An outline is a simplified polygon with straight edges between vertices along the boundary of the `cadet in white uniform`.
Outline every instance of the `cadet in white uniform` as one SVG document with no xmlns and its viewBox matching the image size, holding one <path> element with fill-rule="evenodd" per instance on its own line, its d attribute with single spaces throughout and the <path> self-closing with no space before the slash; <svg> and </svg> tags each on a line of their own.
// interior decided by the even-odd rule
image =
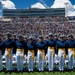
<svg viewBox="0 0 75 75">
<path fill-rule="evenodd" d="M 66 44 L 67 44 L 68 52 L 68 66 L 69 70 L 73 70 L 74 66 L 75 53 L 75 42 L 74 37 L 71 33 L 71 35 L 69 35 L 69 39 Z"/>
<path fill-rule="evenodd" d="M 16 54 L 17 62 L 17 67 L 18 71 L 21 71 L 22 73 L 23 69 L 23 62 L 25 58 L 24 59 L 24 55 L 26 43 L 24 40 L 24 39 L 23 35 L 19 35 L 18 38 L 19 36 L 19 41 L 17 41 L 17 50 Z"/>
<path fill-rule="evenodd" d="M 61 35 L 59 41 L 57 43 L 58 54 L 59 60 L 59 69 L 60 71 L 64 71 L 64 66 L 66 55 L 66 48 L 65 50 L 66 46 L 65 42 L 66 43 L 64 40 L 64 35 Z"/>
<path fill-rule="evenodd" d="M 16 45 L 13 39 L 12 38 L 12 34 L 8 32 L 7 34 L 7 38 L 1 45 L 4 50 L 5 48 L 5 53 L 6 65 L 6 70 L 11 72 L 13 69 L 12 65 L 12 61 L 13 49 Z"/>
<path fill-rule="evenodd" d="M 33 42 L 33 38 L 31 37 L 29 37 L 27 45 L 28 55 L 28 71 L 33 71 L 34 67 L 34 62 L 35 50 L 35 43 Z"/>
<path fill-rule="evenodd" d="M 0 45 L 0 72 L 1 71 L 3 70 L 2 59 L 2 48 Z M 1 45 L 2 42 L 2 38 L 0 36 L 0 44 Z"/>
<path fill-rule="evenodd" d="M 40 36 L 36 45 L 37 51 L 39 52 L 37 52 L 38 64 L 38 70 L 40 71 L 44 71 L 44 66 L 45 54 L 46 46 L 46 42 L 44 41 L 42 36 Z"/>
<path fill-rule="evenodd" d="M 48 51 L 48 69 L 49 71 L 53 71 L 54 66 L 54 62 L 55 50 L 55 46 L 56 44 L 55 43 L 53 34 L 49 34 L 49 39 L 47 43 Z"/>
</svg>

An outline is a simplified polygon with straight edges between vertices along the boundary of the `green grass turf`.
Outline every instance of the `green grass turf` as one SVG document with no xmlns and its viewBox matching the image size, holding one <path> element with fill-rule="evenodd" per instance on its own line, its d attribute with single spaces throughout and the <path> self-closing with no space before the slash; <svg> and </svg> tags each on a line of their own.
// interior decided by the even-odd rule
<svg viewBox="0 0 75 75">
<path fill-rule="evenodd" d="M 20 73 L 14 72 L 13 72 L 10 74 L 9 72 L 7 73 L 5 72 L 0 72 L 0 75 L 70 75 L 75 75 L 75 70 L 73 71 L 69 71 L 69 72 L 65 70 L 65 72 L 56 71 L 50 72 L 48 72 L 47 65 L 44 65 L 45 71 L 43 72 L 38 72 L 37 67 L 37 66 L 36 64 L 34 68 L 35 72 L 28 72 L 27 69 L 28 66 L 26 65 L 24 66 L 25 70 L 23 73 L 19 72 Z M 17 67 L 15 66 L 17 65 L 13 66 L 13 68 Z M 65 68 L 67 68 L 67 65 L 65 65 Z M 4 65 L 4 71 L 6 70 Z M 53 67 L 55 67 L 59 66 L 57 65 L 55 66 Z"/>
<path fill-rule="evenodd" d="M 72 72 L 29 72 L 31 73 L 27 72 L 19 73 L 13 72 L 10 74 L 11 73 L 7 73 L 1 72 L 0 75 L 75 75 L 75 72 L 71 71 Z"/>
</svg>

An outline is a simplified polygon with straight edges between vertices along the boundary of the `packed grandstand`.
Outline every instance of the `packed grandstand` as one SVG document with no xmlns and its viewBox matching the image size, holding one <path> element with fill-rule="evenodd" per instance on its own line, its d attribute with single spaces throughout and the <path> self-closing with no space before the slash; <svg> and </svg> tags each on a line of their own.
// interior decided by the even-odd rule
<svg viewBox="0 0 75 75">
<path fill-rule="evenodd" d="M 74 30 L 75 28 L 75 21 L 73 20 L 69 20 L 69 18 L 64 16 L 62 16 L 62 13 L 60 17 L 59 14 L 55 16 L 45 16 L 47 15 L 43 16 L 40 15 L 36 16 L 31 15 L 33 16 L 21 16 L 23 17 L 17 16 L 11 16 L 13 17 L 6 15 L 4 17 L 0 18 L 0 37 L 1 35 L 4 39 L 6 38 L 2 36 L 5 36 L 6 34 L 6 32 L 10 32 L 14 34 L 15 33 L 18 35 L 20 33 L 26 36 L 27 36 L 31 35 L 31 32 L 33 36 L 36 37 L 39 35 L 43 35 L 44 36 L 50 33 L 51 31 L 54 35 L 55 33 L 62 34 L 66 34 L 64 35 L 72 33 L 74 36 L 75 34 Z M 42 11 L 41 15 L 43 13 Z M 52 11 L 50 12 L 53 13 Z M 34 10 L 36 10 L 35 8 Z M 50 10 L 49 8 L 48 10 Z M 50 9 L 52 10 L 54 9 Z M 3 14 L 5 14 L 4 12 Z"/>
<path fill-rule="evenodd" d="M 18 35 L 19 34 L 21 33 L 22 34 L 26 36 L 32 35 L 32 36 L 36 37 L 40 35 L 43 35 L 44 36 L 50 33 L 50 32 L 54 34 L 58 33 L 59 34 L 63 34 L 67 35 L 71 33 L 75 36 L 75 31 L 74 33 L 75 27 L 75 20 L 72 19 L 71 21 L 68 17 L 65 17 L 65 13 L 63 16 L 62 13 L 60 17 L 59 14 L 60 11 L 58 10 L 57 12 L 56 10 L 57 14 L 56 16 L 48 16 L 44 15 L 46 16 L 41 16 L 43 12 L 44 14 L 44 11 L 41 11 L 42 9 L 39 10 L 42 12 L 41 14 L 38 14 L 38 16 L 34 15 L 36 16 L 33 15 L 29 16 L 19 16 L 22 14 L 20 13 L 19 13 L 20 15 L 18 16 L 13 16 L 15 15 L 11 16 L 10 14 L 11 12 L 10 13 L 7 11 L 11 11 L 10 9 L 4 9 L 8 12 L 3 12 L 4 15 L 6 13 L 10 15 L 10 16 L 6 15 L 5 15 L 1 18 L 0 19 L 0 36 L 4 37 L 2 38 L 5 39 L 6 32 L 10 32 L 14 34 L 14 33 Z M 30 10 L 34 12 L 30 13 L 31 14 L 36 11 L 36 13 L 35 14 L 39 13 L 37 11 L 39 9 L 35 9 L 31 10 L 30 8 Z M 52 10 L 51 13 L 52 13 L 57 9 L 49 9 L 47 10 L 46 8 L 47 12 L 46 14 L 50 11 L 48 10 Z M 31 11 L 28 11 L 29 9 L 24 9 L 26 10 L 18 9 L 22 11 L 22 12 L 24 11 L 28 13 L 29 12 Z M 17 14 L 18 11 L 15 9 L 17 12 L 15 12 Z M 66 11 L 62 11 L 60 12 L 64 12 Z M 11 10 L 13 11 L 15 10 Z M 14 14 L 14 12 L 12 13 Z"/>
</svg>

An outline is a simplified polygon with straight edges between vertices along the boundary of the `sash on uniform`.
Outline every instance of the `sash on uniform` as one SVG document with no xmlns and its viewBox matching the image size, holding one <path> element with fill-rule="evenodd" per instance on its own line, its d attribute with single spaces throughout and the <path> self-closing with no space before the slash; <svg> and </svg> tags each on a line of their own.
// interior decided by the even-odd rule
<svg viewBox="0 0 75 75">
<path fill-rule="evenodd" d="M 7 52 L 8 58 L 11 58 L 11 52 L 12 48 L 6 48 Z"/>
<path fill-rule="evenodd" d="M 59 48 L 58 50 L 64 51 L 63 57 L 66 58 L 66 53 L 65 48 Z"/>
<path fill-rule="evenodd" d="M 73 52 L 74 54 L 73 55 L 75 59 L 75 49 L 74 47 Z"/>
<path fill-rule="evenodd" d="M 24 49 L 18 48 L 17 49 L 18 52 L 22 52 L 22 57 L 24 60 Z"/>
<path fill-rule="evenodd" d="M 22 57 L 24 60 L 24 49 L 22 49 Z"/>
<path fill-rule="evenodd" d="M 54 57 L 55 54 L 54 47 L 52 47 L 48 46 L 48 50 L 52 50 L 52 56 Z"/>
<path fill-rule="evenodd" d="M 42 60 L 45 60 L 45 51 L 40 49 L 37 49 L 39 50 L 37 51 L 42 53 Z"/>
<path fill-rule="evenodd" d="M 32 60 L 34 60 L 34 50 L 29 50 L 27 51 L 32 53 Z"/>
<path fill-rule="evenodd" d="M 75 59 L 75 48 L 68 48 L 68 50 L 72 50 L 73 52 L 73 56 Z"/>
<path fill-rule="evenodd" d="M 16 51 L 21 52 L 21 49 L 19 48 L 16 49 L 18 50 Z"/>
</svg>

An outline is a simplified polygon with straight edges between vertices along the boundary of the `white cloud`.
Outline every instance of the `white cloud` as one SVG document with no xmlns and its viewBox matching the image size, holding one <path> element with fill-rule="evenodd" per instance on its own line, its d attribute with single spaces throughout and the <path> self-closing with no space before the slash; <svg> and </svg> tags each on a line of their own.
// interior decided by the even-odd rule
<svg viewBox="0 0 75 75">
<path fill-rule="evenodd" d="M 3 6 L 1 7 L 8 9 L 16 9 L 15 6 L 15 5 L 12 1 L 8 0 L 4 1 L 2 0 L 1 3 Z"/>
<path fill-rule="evenodd" d="M 67 16 L 75 16 L 75 11 L 71 12 L 73 11 L 69 11 Z"/>
<path fill-rule="evenodd" d="M 64 8 L 65 7 L 65 3 L 68 3 L 68 7 L 69 5 L 71 9 L 72 8 L 72 4 L 71 3 L 69 0 L 55 0 L 53 6 L 52 4 L 51 8 Z"/>
<path fill-rule="evenodd" d="M 75 5 L 73 6 L 74 8 L 75 10 Z"/>
<path fill-rule="evenodd" d="M 65 8 L 66 10 L 65 14 L 66 13 L 68 14 L 65 16 L 75 16 L 75 5 L 71 5 L 73 4 L 69 1 L 71 0 L 55 0 L 53 6 L 52 4 L 51 8 Z M 36 4 L 31 5 L 31 8 L 35 8 L 44 9 L 47 7 L 45 5 L 40 3 L 41 2 L 37 2 Z M 67 5 L 64 3 L 69 3 Z M 40 0 L 43 1 L 45 0 Z"/>
<path fill-rule="evenodd" d="M 51 8 L 66 8 L 67 12 L 66 10 L 67 14 L 67 16 L 75 16 L 75 10 L 74 12 L 75 6 L 75 5 L 71 5 L 73 4 L 69 1 L 71 0 L 55 0 L 53 6 L 52 4 Z M 68 3 L 66 6 L 65 3 Z"/>
<path fill-rule="evenodd" d="M 46 8 L 44 5 L 39 2 L 36 3 L 32 5 L 31 4 L 31 8 L 35 8 L 44 9 Z"/>
</svg>

